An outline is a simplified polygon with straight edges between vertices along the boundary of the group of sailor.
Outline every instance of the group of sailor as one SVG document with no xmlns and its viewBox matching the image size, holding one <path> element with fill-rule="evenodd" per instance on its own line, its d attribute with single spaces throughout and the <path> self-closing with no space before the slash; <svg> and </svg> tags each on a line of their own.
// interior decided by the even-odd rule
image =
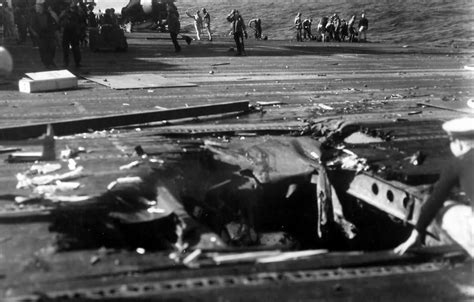
<svg viewBox="0 0 474 302">
<path fill-rule="evenodd" d="M 367 42 L 367 33 L 369 22 L 364 13 L 363 12 L 357 26 L 356 25 L 356 15 L 352 15 L 348 22 L 344 19 L 341 19 L 336 13 L 329 17 L 324 15 L 320 20 L 317 26 L 317 34 L 313 36 L 312 27 L 313 20 L 310 18 L 303 19 L 300 12 L 295 16 L 294 25 L 296 33 L 296 41 L 301 42 L 307 40 L 316 40 L 324 42 L 333 41 L 344 42 L 347 38 L 349 42 Z"/>
</svg>

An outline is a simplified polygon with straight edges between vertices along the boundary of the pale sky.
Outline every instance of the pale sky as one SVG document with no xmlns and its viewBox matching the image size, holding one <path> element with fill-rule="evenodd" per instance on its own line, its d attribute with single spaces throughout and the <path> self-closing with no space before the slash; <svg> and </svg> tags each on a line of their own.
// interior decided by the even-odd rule
<svg viewBox="0 0 474 302">
<path fill-rule="evenodd" d="M 95 3 L 97 3 L 95 10 L 97 13 L 99 9 L 100 10 L 103 12 L 104 12 L 106 8 L 114 8 L 116 12 L 116 13 L 120 13 L 121 9 L 128 4 L 129 0 L 95 0 Z"/>
</svg>

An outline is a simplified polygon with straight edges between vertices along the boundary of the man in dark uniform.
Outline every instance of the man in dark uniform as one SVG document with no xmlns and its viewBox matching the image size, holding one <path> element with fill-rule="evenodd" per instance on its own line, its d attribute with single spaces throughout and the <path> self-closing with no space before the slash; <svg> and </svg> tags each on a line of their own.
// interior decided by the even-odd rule
<svg viewBox="0 0 474 302">
<path fill-rule="evenodd" d="M 97 28 L 98 26 L 98 22 L 96 14 L 94 12 L 94 4 L 89 4 L 87 8 L 87 26 L 90 28 Z"/>
<path fill-rule="evenodd" d="M 71 46 L 76 68 L 81 67 L 81 54 L 80 50 L 79 45 L 81 30 L 81 18 L 78 9 L 77 5 L 73 2 L 60 14 L 60 23 L 63 30 L 62 44 L 63 54 L 63 63 L 66 68 L 69 64 L 69 50 Z"/>
<path fill-rule="evenodd" d="M 354 42 L 355 40 L 356 35 L 357 37 L 357 32 L 355 28 L 354 28 L 356 20 L 356 15 L 352 15 L 352 16 L 348 23 L 349 39 L 350 42 Z"/>
<path fill-rule="evenodd" d="M 231 29 L 236 45 L 237 51 L 236 55 L 238 56 L 242 55 L 246 55 L 243 39 L 248 37 L 247 35 L 245 23 L 243 19 L 237 10 L 232 10 L 230 14 L 227 16 L 227 20 L 231 23 Z"/>
<path fill-rule="evenodd" d="M 340 29 L 339 33 L 340 41 L 344 42 L 346 37 L 347 37 L 349 33 L 348 32 L 348 25 L 345 19 L 342 19 L 341 22 Z"/>
<path fill-rule="evenodd" d="M 206 29 L 208 36 L 209 41 L 212 41 L 212 37 L 210 23 L 211 25 L 211 19 L 210 15 L 206 9 L 204 8 L 202 8 L 203 20 L 203 24 L 205 29 Z"/>
<path fill-rule="evenodd" d="M 337 14 L 334 14 L 331 19 L 333 20 L 331 21 L 334 25 L 334 40 L 338 41 L 339 43 L 341 40 L 340 36 L 341 20 Z"/>
<path fill-rule="evenodd" d="M 328 35 L 326 29 L 328 22 L 329 24 L 329 19 L 327 16 L 323 16 L 320 20 L 317 28 L 319 33 L 321 36 L 321 40 L 322 42 L 326 42 Z"/>
<path fill-rule="evenodd" d="M 435 185 L 433 191 L 423 206 L 415 228 L 407 240 L 396 248 L 395 252 L 402 255 L 409 248 L 414 245 L 419 243 L 420 239 L 428 226 L 445 203 L 446 199 L 454 186 L 458 185 L 465 194 L 470 204 L 468 205 L 450 201 L 447 201 L 448 205 L 442 210 L 441 227 L 447 234 L 452 239 L 459 244 L 474 258 L 474 216 L 473 212 L 474 198 L 474 118 L 462 118 L 449 121 L 443 124 L 443 129 L 449 134 L 451 142 L 450 147 L 452 152 L 455 157 L 451 163 L 443 170 L 438 181 Z"/>
<path fill-rule="evenodd" d="M 38 43 L 41 60 L 44 65 L 47 69 L 53 69 L 57 67 L 54 62 L 57 40 L 57 35 L 59 19 L 56 13 L 52 10 L 51 6 L 47 6 L 43 3 L 39 3 L 35 5 L 36 12 L 32 21 L 30 30 Z"/>
<path fill-rule="evenodd" d="M 20 44 L 25 42 L 27 37 L 27 29 L 28 25 L 27 24 L 26 7 L 23 5 L 19 5 L 15 8 L 14 12 L 15 22 L 17 26 L 18 32 L 18 43 Z"/>
<path fill-rule="evenodd" d="M 172 41 L 175 48 L 175 52 L 180 52 L 181 48 L 177 40 L 178 35 L 180 30 L 180 26 L 179 15 L 177 8 L 173 2 L 168 2 L 167 5 L 167 20 L 168 28 L 170 35 Z"/>
<path fill-rule="evenodd" d="M 311 31 L 312 24 L 312 20 L 311 18 L 307 18 L 309 19 L 305 19 L 302 23 L 303 29 L 303 39 L 307 39 L 312 40 L 312 29 Z"/>
</svg>

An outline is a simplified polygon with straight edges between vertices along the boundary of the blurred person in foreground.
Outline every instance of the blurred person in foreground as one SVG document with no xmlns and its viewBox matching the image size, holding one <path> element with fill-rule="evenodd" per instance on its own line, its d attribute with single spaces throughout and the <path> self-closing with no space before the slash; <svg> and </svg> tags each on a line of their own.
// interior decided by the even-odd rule
<svg viewBox="0 0 474 302">
<path fill-rule="evenodd" d="M 227 21 L 231 23 L 231 33 L 233 34 L 236 45 L 237 51 L 236 55 L 238 56 L 242 55 L 246 55 L 244 44 L 244 37 L 248 39 L 248 35 L 247 35 L 245 23 L 238 10 L 232 10 L 228 16 L 227 17 Z"/>
<path fill-rule="evenodd" d="M 423 205 L 415 228 L 407 240 L 394 249 L 395 253 L 399 254 L 403 254 L 411 247 L 420 243 L 425 234 L 426 229 L 436 215 L 440 222 L 441 229 L 454 241 L 464 248 L 473 259 L 474 257 L 474 217 L 473 212 L 474 198 L 474 119 L 466 117 L 452 120 L 444 123 L 442 127 L 448 134 L 450 138 L 450 148 L 454 158 L 442 172 L 438 181 L 435 185 L 432 192 L 427 200 Z M 459 186 L 461 191 L 465 193 L 469 203 L 469 205 L 453 201 L 446 200 L 454 186 Z"/>
<path fill-rule="evenodd" d="M 31 32 L 38 42 L 40 57 L 43 64 L 47 69 L 52 69 L 56 68 L 56 64 L 54 62 L 56 47 L 58 43 L 59 27 L 59 16 L 53 11 L 52 7 L 43 3 L 37 3 L 35 6 L 36 13 L 33 17 L 31 28 Z"/>
</svg>

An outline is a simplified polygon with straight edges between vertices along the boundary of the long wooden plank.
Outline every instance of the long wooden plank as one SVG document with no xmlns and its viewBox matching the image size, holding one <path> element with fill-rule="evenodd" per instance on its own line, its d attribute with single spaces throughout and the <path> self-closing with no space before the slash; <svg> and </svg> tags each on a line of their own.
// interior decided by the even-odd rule
<svg viewBox="0 0 474 302">
<path fill-rule="evenodd" d="M 45 133 L 47 125 L 51 124 L 54 130 L 55 135 L 68 135 L 106 129 L 114 127 L 155 122 L 160 121 L 186 118 L 235 112 L 240 112 L 247 111 L 249 107 L 249 101 L 237 101 L 239 102 L 218 103 L 210 105 L 177 108 L 165 110 L 148 111 L 136 113 L 128 114 L 111 115 L 99 117 L 92 117 L 60 121 L 48 123 L 38 123 L 21 126 L 4 127 L 0 128 L 0 140 L 18 140 L 38 137 Z"/>
</svg>

